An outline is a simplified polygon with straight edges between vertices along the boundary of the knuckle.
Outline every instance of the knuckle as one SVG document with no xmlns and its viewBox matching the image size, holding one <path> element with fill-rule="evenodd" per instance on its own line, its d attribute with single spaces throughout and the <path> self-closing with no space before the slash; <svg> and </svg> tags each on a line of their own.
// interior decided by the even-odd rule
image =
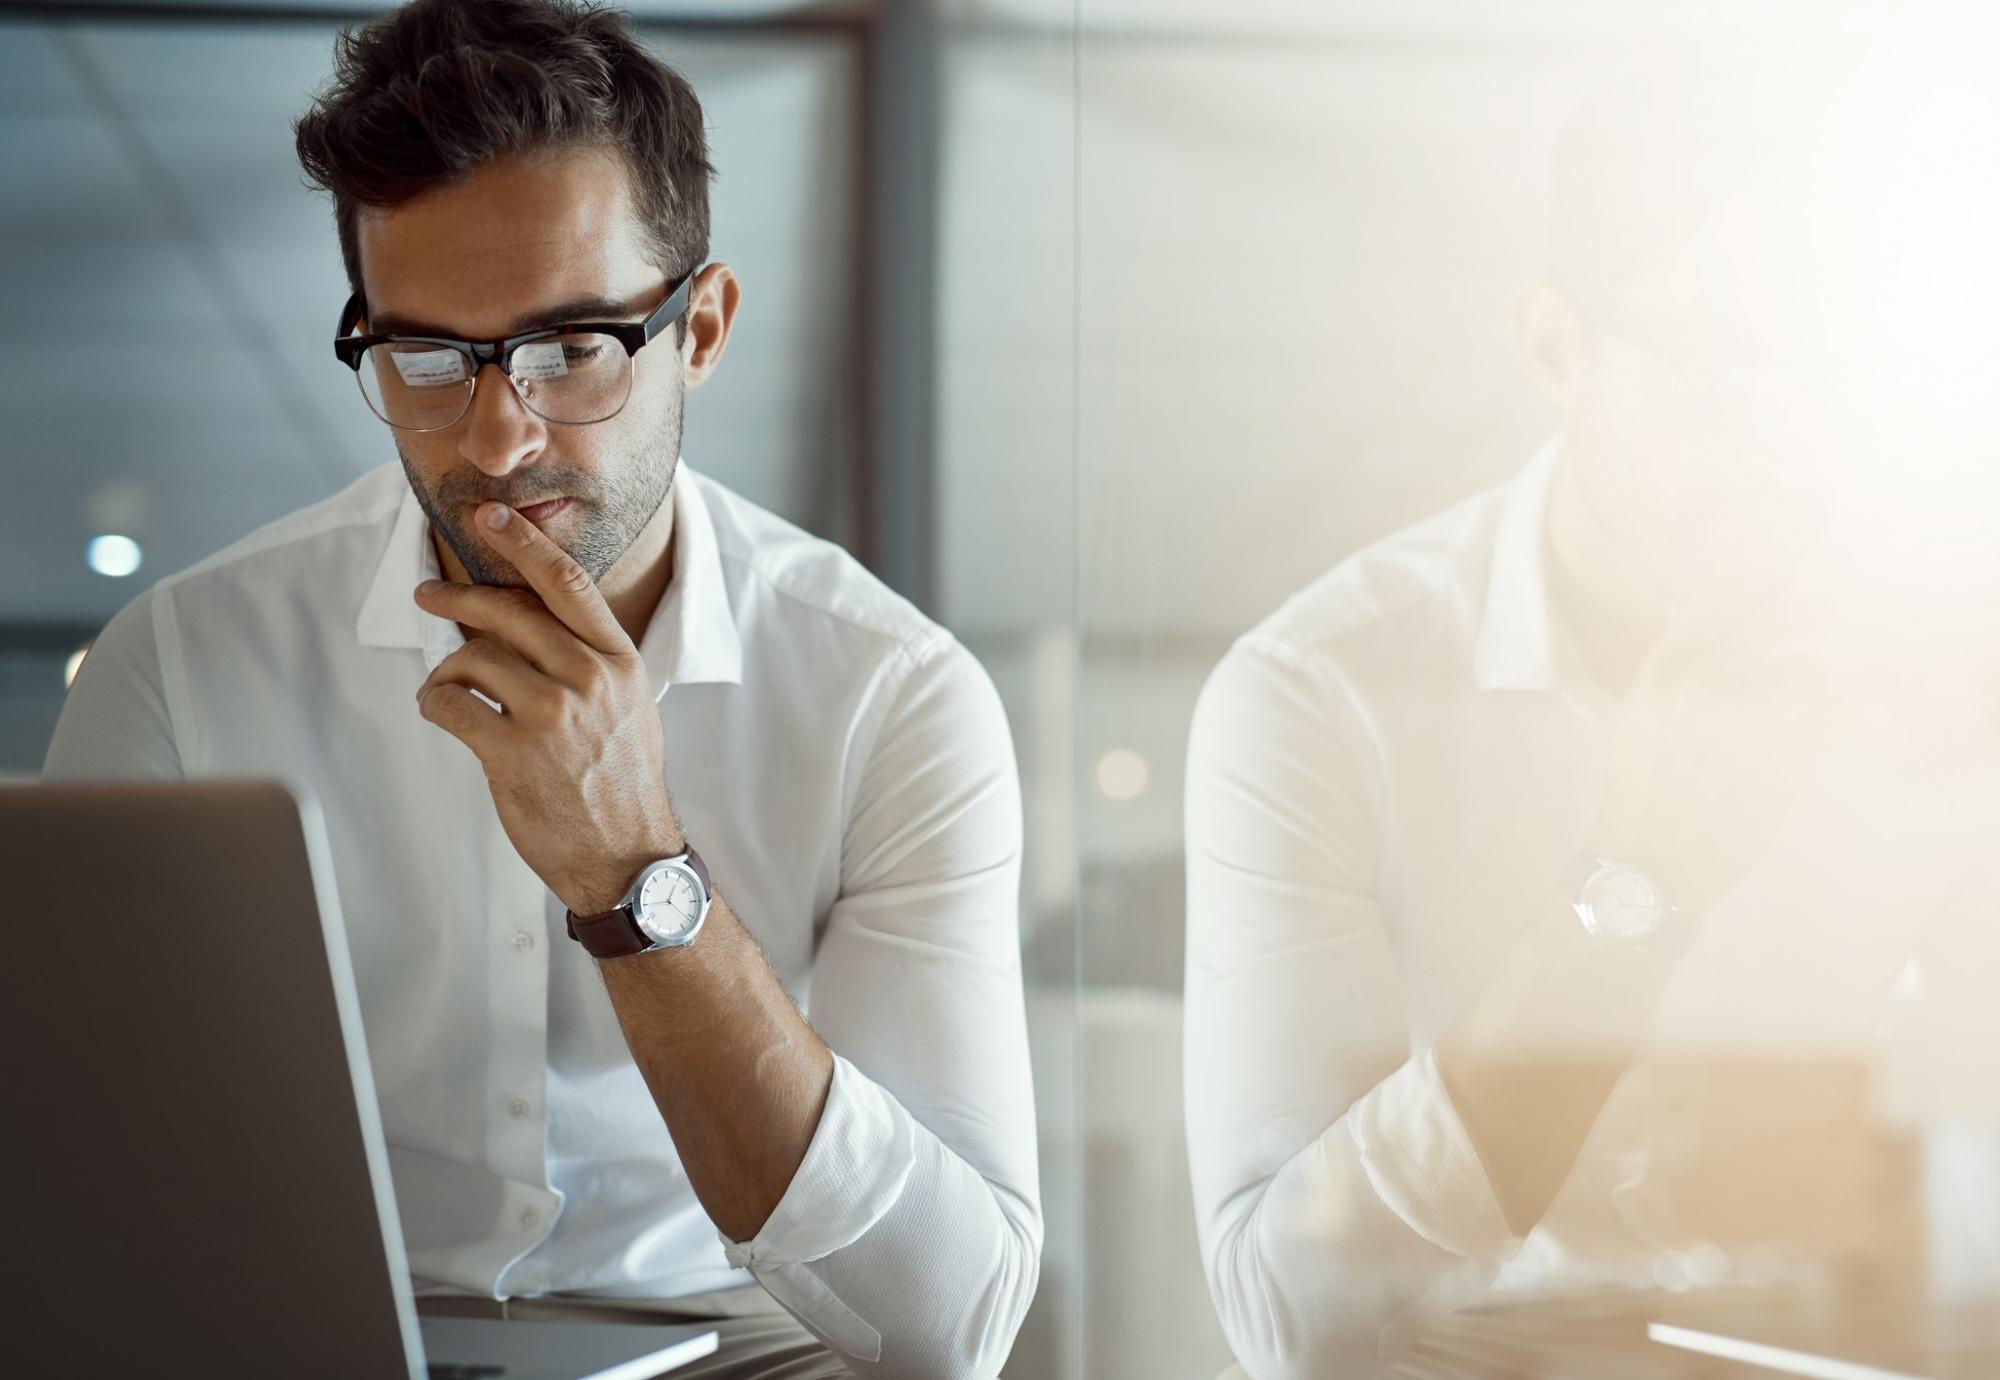
<svg viewBox="0 0 2000 1380">
<path fill-rule="evenodd" d="M 461 652 L 468 662 L 478 663 L 490 666 L 495 665 L 505 659 L 499 645 L 489 637 L 477 637 L 467 641 Z"/>
<path fill-rule="evenodd" d="M 562 688 L 551 682 L 542 681 L 535 684 L 520 697 L 523 702 L 522 707 L 537 719 L 548 720 L 558 717 L 563 709 L 565 698 Z"/>
<path fill-rule="evenodd" d="M 592 585 L 590 577 L 574 559 L 563 555 L 554 562 L 551 573 L 554 584 L 566 593 L 577 595 L 585 593 Z"/>
</svg>

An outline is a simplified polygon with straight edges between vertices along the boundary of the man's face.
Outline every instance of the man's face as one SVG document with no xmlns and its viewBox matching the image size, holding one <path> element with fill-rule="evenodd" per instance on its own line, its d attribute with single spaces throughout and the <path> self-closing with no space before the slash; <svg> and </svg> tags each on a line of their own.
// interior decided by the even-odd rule
<svg viewBox="0 0 2000 1380">
<path fill-rule="evenodd" d="M 1785 575 L 1819 527 L 1835 466 L 1837 440 L 1811 375 L 1801 327 L 1771 290 L 1783 273 L 1758 225 L 1725 212 L 1674 258 L 1634 283 L 1613 310 L 1581 309 L 1589 360 L 1565 406 L 1565 436 L 1580 495 L 1601 527 L 1648 570 L 1654 585 L 1672 600 L 1698 601 L 1764 587 Z"/>
<path fill-rule="evenodd" d="M 547 313 L 583 299 L 599 298 L 619 309 L 562 313 L 562 319 L 640 321 L 660 303 L 669 285 L 660 267 L 650 260 L 622 160 L 603 150 L 569 150 L 494 161 L 464 179 L 389 210 L 364 212 L 357 228 L 369 331 L 491 341 L 548 323 Z M 520 574 L 473 530 L 477 505 L 491 499 L 519 508 L 560 496 L 570 504 L 539 524 L 595 579 L 602 579 L 657 514 L 670 489 L 679 451 L 684 383 L 675 334 L 667 331 L 634 356 L 631 396 L 617 416 L 590 425 L 569 426 L 548 422 L 527 407 L 497 366 L 483 367 L 467 414 L 443 431 L 393 433 L 407 476 L 434 529 L 476 584 L 522 585 Z"/>
</svg>

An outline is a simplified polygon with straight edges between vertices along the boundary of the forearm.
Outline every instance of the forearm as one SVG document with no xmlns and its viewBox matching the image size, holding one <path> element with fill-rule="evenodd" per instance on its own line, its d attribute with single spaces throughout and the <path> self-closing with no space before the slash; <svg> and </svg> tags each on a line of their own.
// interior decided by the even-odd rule
<svg viewBox="0 0 2000 1380">
<path fill-rule="evenodd" d="M 695 944 L 599 964 L 629 1047 L 666 1121 L 694 1189 L 726 1241 L 729 1256 L 863 1375 L 930 1380 L 991 1376 L 1005 1357 L 1036 1285 L 1041 1234 L 1032 1174 L 1010 1174 L 948 1145 L 890 1091 L 834 1055 L 795 1009 L 753 940 L 718 897 Z M 989 1014 L 985 975 L 962 973 L 955 984 L 926 981 L 903 951 L 899 987 L 906 1014 L 941 1048 L 952 1048 L 951 1018 L 974 1030 L 987 1057 L 1007 1051 Z M 881 976 L 854 972 L 851 925 L 837 924 L 820 962 L 827 991 L 850 999 L 830 1002 L 828 1031 L 859 1052 L 874 1048 Z M 972 1106 L 997 1098 L 1006 1124 L 1033 1120 L 1024 1067 L 1017 1079 L 974 1056 L 951 1061 L 981 1093 Z M 950 1010 L 923 1015 L 925 1003 L 950 992 Z M 1018 979 L 1008 980 L 1008 1008 L 1019 1019 Z M 867 1022 L 856 1021 L 855 1005 L 868 1007 Z"/>
<path fill-rule="evenodd" d="M 1217 946 L 1242 927 L 1196 926 L 1191 944 L 1187 1039 L 1190 1145 L 1211 1286 L 1232 1345 L 1253 1373 L 1277 1377 L 1379 1373 L 1437 1317 L 1472 1299 L 1547 1208 L 1616 1080 L 1602 1065 L 1622 1064 L 1645 1029 L 1655 975 L 1634 971 L 1633 955 L 1597 950 L 1567 907 L 1558 904 L 1513 947 L 1470 1010 L 1429 1051 L 1407 1056 L 1392 958 L 1365 899 L 1342 908 L 1323 896 L 1311 920 L 1317 944 L 1268 943 L 1246 958 Z M 1319 1128 L 1278 1164 L 1258 1148 L 1270 1126 Z M 1327 1095 L 1328 1082 L 1350 1086 L 1382 1069 L 1360 1095 Z M 1195 869 L 1195 898 L 1205 898 L 1206 869 Z"/>
<path fill-rule="evenodd" d="M 794 1006 L 753 939 L 718 895 L 694 944 L 600 962 L 600 970 L 630 1051 L 661 1113 L 696 1195 L 718 1229 L 735 1240 L 755 1236 L 792 1181 L 818 1126 L 832 1077 L 832 1054 Z"/>
<path fill-rule="evenodd" d="M 1650 1028 L 1669 970 L 1668 961 L 1642 951 L 1594 945 L 1568 906 L 1552 901 L 1508 953 L 1491 984 L 1435 1045 L 1435 1062 L 1466 1131 L 1477 1148 L 1510 1227 L 1522 1236 L 1546 1213 L 1604 1106 Z"/>
<path fill-rule="evenodd" d="M 1199 1195 L 1216 1203 L 1202 1230 L 1212 1292 L 1235 1353 L 1254 1374 L 1276 1380 L 1385 1375 L 1438 1318 L 1475 1299 L 1554 1197 L 1643 1028 L 1653 998 L 1626 968 L 1597 973 L 1591 962 L 1634 956 L 1575 951 L 1563 933 L 1524 936 L 1478 1002 L 1429 1053 L 1414 1056 L 1359 1098 L 1271 1174 L 1234 1192 L 1221 1173 L 1244 1158 L 1244 1117 L 1226 1117 L 1227 1133 L 1206 1123 L 1197 1092 L 1190 1111 Z M 1192 1006 L 1189 1050 L 1199 1088 L 1217 1089 L 1226 1072 L 1207 1065 L 1207 1026 L 1236 1007 L 1203 999 Z M 1620 1058 L 1609 1049 L 1613 1021 L 1622 1022 Z M 1589 1046 L 1564 1043 L 1595 1025 Z"/>
<path fill-rule="evenodd" d="M 1333 1375 L 1362 1377 L 1382 1373 L 1433 1317 L 1477 1294 L 1516 1244 L 1429 1056 L 1417 1055 L 1392 1072 L 1269 1174 L 1239 1189 L 1224 1174 L 1254 1154 L 1254 1134 L 1195 1124 L 1192 1129 L 1198 1198 L 1212 1202 L 1199 1223 L 1211 1289 L 1232 1348 L 1252 1374 L 1277 1380 Z"/>
</svg>

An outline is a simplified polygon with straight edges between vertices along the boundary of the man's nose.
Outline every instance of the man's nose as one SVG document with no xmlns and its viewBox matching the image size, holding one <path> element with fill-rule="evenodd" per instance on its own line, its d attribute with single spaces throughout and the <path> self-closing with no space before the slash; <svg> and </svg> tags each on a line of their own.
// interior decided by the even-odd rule
<svg viewBox="0 0 2000 1380">
<path fill-rule="evenodd" d="M 530 461 L 545 447 L 548 424 L 525 405 L 511 378 L 491 362 L 481 367 L 476 377 L 473 398 L 459 430 L 458 448 L 466 460 L 487 474 L 499 477 Z"/>
</svg>

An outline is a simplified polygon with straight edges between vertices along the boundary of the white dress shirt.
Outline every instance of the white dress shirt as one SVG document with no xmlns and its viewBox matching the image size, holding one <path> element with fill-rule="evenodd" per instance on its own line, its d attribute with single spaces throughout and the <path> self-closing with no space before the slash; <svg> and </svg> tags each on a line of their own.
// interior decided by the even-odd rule
<svg viewBox="0 0 2000 1380">
<path fill-rule="evenodd" d="M 1188 929 L 1184 1071 L 1196 1216 L 1211 1291 L 1234 1351 L 1254 1378 L 1481 1373 L 1482 1346 L 1437 1326 L 1463 1305 L 1565 1286 L 1681 1285 L 1712 1261 L 1663 1215 L 1668 1201 L 1645 1171 L 1646 1071 L 1622 1082 L 1549 1210 L 1525 1239 L 1515 1237 L 1430 1050 L 1487 986 L 1527 920 L 1549 904 L 1588 840 L 1603 780 L 1613 698 L 1589 675 L 1549 606 L 1543 528 L 1557 449 L 1552 441 L 1519 477 L 1360 552 L 1303 591 L 1234 645 L 1204 687 L 1191 729 L 1186 798 Z M 1816 1003 L 1851 1036 L 1882 964 L 1835 971 L 1829 945 L 1794 950 L 1799 987 L 1729 1006 L 1790 1021 Z M 1755 929 L 1736 918 L 1788 908 L 1830 925 L 1844 898 L 1783 896 L 1775 873 L 1761 892 L 1753 875 L 1703 921 L 1701 943 L 1728 946 Z M 1686 964 L 1667 988 L 1654 1038 L 1717 1029 L 1712 974 L 1749 971 L 1748 965 Z M 1921 869 L 1897 859 L 1880 869 L 1881 890 L 1855 905 L 1881 913 L 1912 906 L 1906 879 Z M 1822 867 L 1811 880 L 1831 893 L 1854 874 Z"/>
<path fill-rule="evenodd" d="M 700 1207 L 623 1037 L 594 961 L 565 934 L 563 907 L 508 844 L 475 756 L 418 715 L 413 690 L 463 637 L 412 602 L 413 586 L 440 573 L 427 522 L 398 465 L 390 464 L 141 594 L 106 626 L 76 678 L 47 758 L 44 778 L 280 776 L 316 794 L 327 822 L 403 1229 L 420 1291 L 664 1299 L 756 1281 L 863 1375 L 919 1377 L 991 1376 L 1004 1359 L 1036 1284 L 1041 1236 L 1034 1122 L 1018 950 L 1019 792 L 1008 728 L 989 679 L 967 651 L 835 547 L 801 532 L 682 465 L 675 483 L 671 581 L 639 645 L 659 702 L 669 785 L 688 837 L 784 986 L 836 1055 L 830 1097 L 802 1165 L 754 1240 L 723 1239 Z"/>
</svg>

